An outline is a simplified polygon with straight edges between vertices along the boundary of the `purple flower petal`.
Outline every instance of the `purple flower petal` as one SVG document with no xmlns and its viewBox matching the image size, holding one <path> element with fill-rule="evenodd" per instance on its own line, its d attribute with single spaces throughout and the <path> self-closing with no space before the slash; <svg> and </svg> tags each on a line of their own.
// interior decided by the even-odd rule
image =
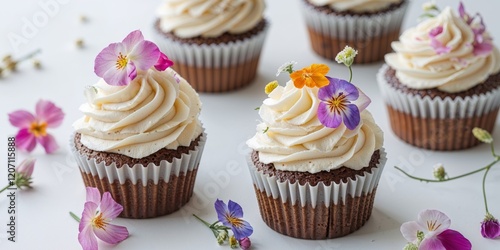
<svg viewBox="0 0 500 250">
<path fill-rule="evenodd" d="M 318 90 L 318 98 L 323 101 L 328 101 L 334 96 L 338 95 L 338 92 L 336 87 L 339 83 L 340 79 L 334 78 L 333 78 L 326 76 L 330 83 L 327 85 L 323 87 Z"/>
<path fill-rule="evenodd" d="M 500 225 L 497 219 L 486 219 L 482 222 L 481 227 L 481 233 L 484 238 L 494 239 L 500 236 Z"/>
<path fill-rule="evenodd" d="M 421 228 L 423 228 L 426 230 L 434 232 L 434 234 L 438 234 L 449 228 L 451 224 L 451 221 L 447 215 L 440 211 L 436 210 L 427 209 L 419 213 L 417 221 Z M 435 226 L 431 228 L 428 228 L 429 223 Z M 426 232 L 424 231 L 424 233 L 428 233 Z"/>
<path fill-rule="evenodd" d="M 421 227 L 418 223 L 414 221 L 409 221 L 411 222 L 406 222 L 401 225 L 400 230 L 403 236 L 407 241 L 412 242 L 416 242 L 417 240 L 417 232 L 419 231 L 423 231 Z"/>
<path fill-rule="evenodd" d="M 102 200 L 100 205 L 101 211 L 101 212 L 105 218 L 109 219 L 113 219 L 117 217 L 123 210 L 123 206 L 118 203 L 114 200 L 109 192 L 105 192 L 103 195 Z"/>
<path fill-rule="evenodd" d="M 241 222 L 236 225 L 232 225 L 231 228 L 233 232 L 235 238 L 238 240 L 248 237 L 253 233 L 253 229 L 251 225 L 246 221 L 242 220 L 239 221 Z"/>
<path fill-rule="evenodd" d="M 367 106 L 371 103 L 371 99 L 363 92 L 359 89 L 358 88 L 359 95 L 358 99 L 354 100 L 356 101 L 351 102 L 358 107 L 360 113 L 367 108 Z"/>
<path fill-rule="evenodd" d="M 131 76 L 135 78 L 136 74 L 134 74 L 135 70 L 135 65 L 134 67 L 133 63 L 129 62 L 125 68 L 120 70 L 112 69 L 108 70 L 102 77 L 106 82 L 107 84 L 117 86 L 124 86 L 128 85 L 131 81 L 132 80 Z"/>
<path fill-rule="evenodd" d="M 138 69 L 142 70 L 146 70 L 150 68 L 155 65 L 158 61 L 160 57 L 160 51 L 156 44 L 150 41 L 142 41 L 135 46 L 129 53 L 128 55 L 130 59 L 135 65 Z"/>
<path fill-rule="evenodd" d="M 217 199 L 214 205 L 218 218 L 218 220 L 226 226 L 230 226 L 231 225 L 226 219 L 226 213 L 228 213 L 227 205 L 221 200 Z"/>
<path fill-rule="evenodd" d="M 329 109 L 327 104 L 323 102 L 320 102 L 318 107 L 317 116 L 321 123 L 325 126 L 331 128 L 335 128 L 339 127 L 342 121 L 342 119 L 341 115 L 335 112 L 330 112 L 330 109 Z"/>
<path fill-rule="evenodd" d="M 88 202 L 92 202 L 98 205 L 100 204 L 101 200 L 101 196 L 100 192 L 98 188 L 90 187 L 86 187 L 86 201 Z"/>
<path fill-rule="evenodd" d="M 420 244 L 419 246 L 419 250 L 447 250 L 443 245 L 441 241 L 435 237 L 430 237 L 432 238 L 424 238 Z M 453 249 L 448 249 L 451 250 Z"/>
<path fill-rule="evenodd" d="M 105 242 L 109 243 L 110 244 L 116 244 L 126 239 L 129 235 L 129 233 L 126 227 L 114 225 L 112 224 L 106 224 L 104 228 L 94 228 L 94 232 L 97 237 Z"/>
<path fill-rule="evenodd" d="M 18 110 L 8 114 L 10 123 L 14 126 L 18 128 L 29 128 L 31 124 L 31 123 L 35 121 L 35 117 L 30 112 L 23 110 Z"/>
<path fill-rule="evenodd" d="M 50 154 L 56 151 L 59 147 L 55 139 L 52 135 L 48 134 L 44 135 L 46 136 L 40 136 L 36 138 L 39 143 L 44 147 L 46 153 L 49 154 Z"/>
<path fill-rule="evenodd" d="M 120 43 L 111 43 L 99 53 L 96 57 L 94 65 L 94 71 L 98 77 L 102 77 L 109 71 L 117 71 L 116 65 L 119 54 L 126 55 L 125 47 Z"/>
<path fill-rule="evenodd" d="M 438 55 L 446 54 L 450 52 L 451 51 L 451 47 L 445 46 L 439 41 L 435 38 L 431 38 L 431 42 L 430 45 Z"/>
<path fill-rule="evenodd" d="M 139 30 L 134 30 L 125 37 L 122 41 L 125 51 L 132 51 L 135 46 L 141 42 L 145 40 L 144 39 L 142 32 Z"/>
<path fill-rule="evenodd" d="M 36 107 L 36 114 L 37 118 L 39 121 L 43 121 L 47 123 L 47 127 L 52 128 L 58 127 L 62 122 L 64 117 L 64 114 L 60 108 L 56 106 L 53 102 L 44 100 L 41 100 L 37 102 Z"/>
<path fill-rule="evenodd" d="M 489 42 L 482 42 L 484 43 L 474 44 L 473 49 L 473 54 L 476 56 L 485 56 L 489 54 L 490 54 L 493 49 L 493 45 Z"/>
<path fill-rule="evenodd" d="M 158 60 L 154 66 L 156 70 L 161 71 L 167 70 L 166 69 L 174 64 L 165 54 L 160 52 L 160 56 Z"/>
<path fill-rule="evenodd" d="M 91 222 L 95 215 L 97 210 L 98 204 L 90 201 L 89 201 L 84 204 L 84 209 L 82 212 L 81 221 L 80 219 L 79 228 L 79 232 L 82 232 L 86 227 L 90 225 L 91 227 Z"/>
<path fill-rule="evenodd" d="M 429 35 L 430 38 L 434 38 L 442 33 L 444 29 L 442 25 L 438 26 L 430 30 L 428 35 Z"/>
<path fill-rule="evenodd" d="M 16 138 L 16 146 L 18 149 L 25 150 L 28 152 L 30 152 L 35 148 L 36 144 L 36 137 L 32 134 L 31 134 L 27 128 L 22 128 L 24 129 L 19 130 L 15 138 Z"/>
<path fill-rule="evenodd" d="M 462 2 L 460 1 L 458 9 L 459 14 L 462 19 L 464 19 L 464 17 L 468 14 L 466 14 L 464 6 Z"/>
<path fill-rule="evenodd" d="M 346 100 L 351 102 L 357 100 L 359 96 L 359 92 L 356 86 L 349 82 L 341 79 L 338 83 L 336 92 L 339 94 L 342 93 L 346 98 Z"/>
<path fill-rule="evenodd" d="M 460 233 L 454 230 L 448 229 L 437 235 L 437 239 L 441 242 L 445 249 L 470 250 L 472 246 L 471 242 L 467 239 Z"/>
<path fill-rule="evenodd" d="M 231 200 L 229 200 L 228 204 L 228 208 L 230 213 L 232 217 L 237 218 L 242 218 L 243 216 L 243 212 L 242 208 L 238 203 L 234 202 Z"/>
<path fill-rule="evenodd" d="M 36 159 L 31 157 L 24 160 L 19 164 L 16 167 L 16 172 L 22 174 L 23 176 L 23 177 L 27 178 L 31 177 L 34 169 L 34 167 L 36 160 Z"/>
<path fill-rule="evenodd" d="M 249 238 L 247 237 L 246 237 L 239 240 L 239 244 L 241 249 L 246 250 L 250 249 L 251 245 L 251 242 Z"/>
<path fill-rule="evenodd" d="M 98 246 L 96 237 L 93 232 L 92 226 L 88 223 L 80 232 L 78 235 L 78 239 L 80 244 L 81 245 L 83 250 L 98 250 Z"/>
<path fill-rule="evenodd" d="M 349 130 L 353 130 L 359 125 L 360 121 L 360 113 L 357 106 L 353 104 L 346 104 L 346 109 L 342 111 L 342 115 L 343 121 L 345 125 Z"/>
</svg>

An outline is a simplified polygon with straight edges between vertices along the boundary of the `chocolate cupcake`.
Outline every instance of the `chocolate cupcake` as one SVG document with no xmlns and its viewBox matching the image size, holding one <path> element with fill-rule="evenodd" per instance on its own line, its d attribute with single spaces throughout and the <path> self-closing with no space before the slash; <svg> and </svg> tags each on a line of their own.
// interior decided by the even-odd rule
<svg viewBox="0 0 500 250">
<path fill-rule="evenodd" d="M 326 77 L 318 72 L 319 65 L 312 66 L 292 73 L 292 80 L 286 83 L 285 87 L 277 86 L 263 103 L 258 112 L 263 122 L 257 126 L 257 132 L 246 144 L 253 150 L 247 160 L 262 217 L 266 224 L 275 231 L 293 237 L 307 239 L 324 239 L 340 237 L 351 233 L 363 226 L 370 217 L 377 187 L 386 159 L 383 147 L 383 133 L 375 123 L 371 114 L 365 109 L 370 101 L 363 92 L 347 81 Z M 327 84 L 310 84 L 311 81 L 317 81 L 323 77 Z M 300 79 L 313 76 L 303 84 Z"/>
<path fill-rule="evenodd" d="M 121 43 L 112 44 L 97 56 L 95 69 L 97 74 L 104 78 L 84 91 L 88 101 L 79 108 L 85 115 L 73 124 L 75 132 L 70 141 L 70 146 L 80 169 L 85 186 L 97 187 L 101 193 L 110 192 L 113 198 L 124 207 L 121 217 L 134 218 L 150 218 L 172 213 L 187 203 L 192 195 L 198 167 L 206 139 L 206 135 L 198 117 L 202 106 L 198 96 L 192 87 L 169 66 L 171 62 L 153 43 L 144 40 L 139 31 L 134 31 Z M 119 52 L 118 57 L 110 56 L 108 61 L 106 55 Z M 135 51 L 141 51 L 141 56 L 134 55 Z M 110 65 L 113 67 L 101 69 L 102 66 Z"/>
<path fill-rule="evenodd" d="M 156 40 L 161 48 L 176 62 L 173 68 L 187 79 L 190 84 L 199 92 L 225 92 L 244 87 L 251 83 L 256 76 L 260 55 L 268 29 L 269 24 L 263 17 L 265 5 L 263 0 L 228 1 L 219 0 L 215 1 L 182 1 L 166 0 L 158 10 L 158 17 L 154 26 L 157 36 Z"/>
<path fill-rule="evenodd" d="M 471 132 L 474 127 L 480 127 L 492 133 L 500 105 L 500 52 L 493 45 L 490 37 L 486 31 L 480 16 L 474 18 L 466 13 L 461 4 L 458 15 L 448 7 L 437 15 L 404 32 L 398 41 L 393 43 L 394 52 L 385 56 L 386 64 L 378 72 L 378 82 L 388 110 L 392 129 L 399 138 L 415 146 L 433 150 L 458 150 L 468 148 L 481 143 L 473 137 Z"/>
<path fill-rule="evenodd" d="M 355 60 L 356 63 L 368 63 L 381 61 L 386 53 L 391 51 L 390 43 L 399 37 L 401 25 L 408 5 L 409 0 L 385 0 L 381 1 L 369 0 L 360 1 L 344 0 L 300 0 L 312 48 L 317 54 L 327 59 L 334 60 L 337 52 L 341 50 L 347 45 L 353 46 L 359 50 L 360 54 Z"/>
</svg>

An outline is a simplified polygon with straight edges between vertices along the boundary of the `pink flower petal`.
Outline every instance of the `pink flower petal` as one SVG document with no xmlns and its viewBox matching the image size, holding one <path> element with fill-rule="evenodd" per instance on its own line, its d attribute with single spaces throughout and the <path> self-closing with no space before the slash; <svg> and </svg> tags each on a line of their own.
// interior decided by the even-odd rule
<svg viewBox="0 0 500 250">
<path fill-rule="evenodd" d="M 16 146 L 18 149 L 25 150 L 28 152 L 30 152 L 35 148 L 36 144 L 36 137 L 32 134 L 31 134 L 27 128 L 24 128 L 20 130 L 16 136 Z"/>
<path fill-rule="evenodd" d="M 35 121 L 35 117 L 30 112 L 23 110 L 18 110 L 8 114 L 10 123 L 14 126 L 18 128 L 29 128 L 31 123 Z"/>
<path fill-rule="evenodd" d="M 86 187 L 86 201 L 88 202 L 92 202 L 98 205 L 101 203 L 101 195 L 99 189 L 94 187 Z"/>
<path fill-rule="evenodd" d="M 157 45 L 150 41 L 143 41 L 134 46 L 133 48 L 128 54 L 130 59 L 135 65 L 138 69 L 143 70 L 147 70 L 153 66 L 158 62 L 161 53 Z"/>
<path fill-rule="evenodd" d="M 439 41 L 435 38 L 431 38 L 431 42 L 430 45 L 438 55 L 446 54 L 450 52 L 452 48 L 444 45 Z"/>
<path fill-rule="evenodd" d="M 62 122 L 64 117 L 64 114 L 60 108 L 50 101 L 43 100 L 39 100 L 36 105 L 36 114 L 37 118 L 39 121 L 43 121 L 47 123 L 47 127 L 52 128 L 58 127 Z"/>
<path fill-rule="evenodd" d="M 110 220 L 116 218 L 123 210 L 123 206 L 118 203 L 114 200 L 109 192 L 105 192 L 103 195 L 102 200 L 100 206 L 103 217 Z"/>
<path fill-rule="evenodd" d="M 49 154 L 50 154 L 56 151 L 59 147 L 55 139 L 52 135 L 48 134 L 44 135 L 46 136 L 41 136 L 37 137 L 37 141 L 44 147 L 46 153 Z"/>
<path fill-rule="evenodd" d="M 96 236 L 95 236 L 91 225 L 87 224 L 80 232 L 78 235 L 78 239 L 80 244 L 81 245 L 83 250 L 98 250 L 98 246 Z"/>
<path fill-rule="evenodd" d="M 97 206 L 98 208 L 98 203 L 90 202 L 92 201 L 87 201 L 84 205 L 84 209 L 82 212 L 81 219 L 79 225 L 79 232 L 81 232 L 85 229 L 84 228 L 90 225 L 92 220 L 96 214 Z"/>
<path fill-rule="evenodd" d="M 127 54 L 124 47 L 121 43 L 112 43 L 101 51 L 96 57 L 94 65 L 94 71 L 98 76 L 103 78 L 106 73 L 111 70 L 117 71 L 116 64 L 119 54 L 125 55 Z"/>
<path fill-rule="evenodd" d="M 439 239 L 446 250 L 447 249 L 467 250 L 471 250 L 472 246 L 471 242 L 467 239 L 460 233 L 454 230 L 449 229 L 444 231 L 441 234 L 437 235 L 437 239 Z"/>
<path fill-rule="evenodd" d="M 435 235 L 439 234 L 450 227 L 451 223 L 451 221 L 447 215 L 437 210 L 425 210 L 420 213 L 419 213 L 417 222 L 422 229 L 424 229 L 423 232 L 427 235 L 428 232 L 433 232 L 434 236 Z M 429 229 L 428 225 L 434 225 L 434 227 Z"/>
<path fill-rule="evenodd" d="M 419 247 L 419 250 L 447 250 L 443 245 L 440 240 L 434 237 L 430 238 L 426 238 L 423 240 L 422 241 Z M 451 250 L 450 248 L 449 250 Z"/>
<path fill-rule="evenodd" d="M 500 225 L 498 221 L 498 220 L 491 216 L 493 218 L 487 218 L 482 222 L 481 229 L 481 233 L 484 238 L 494 239 L 500 236 Z"/>
<path fill-rule="evenodd" d="M 485 42 L 477 44 L 474 45 L 473 54 L 476 56 L 486 56 L 490 54 L 493 49 L 493 45 L 489 42 Z"/>
<path fill-rule="evenodd" d="M 131 73 L 133 77 L 137 76 L 132 73 L 135 71 L 135 67 L 130 61 L 126 67 L 126 68 L 118 70 L 115 68 L 108 70 L 102 77 L 109 85 L 120 86 L 125 86 L 129 84 L 132 79 L 130 75 Z"/>
<path fill-rule="evenodd" d="M 174 64 L 165 54 L 160 52 L 160 56 L 158 60 L 154 66 L 158 71 L 162 71 L 166 70 L 166 69 Z"/>
<path fill-rule="evenodd" d="M 95 235 L 100 239 L 110 244 L 116 244 L 126 239 L 129 235 L 129 233 L 126 227 L 114 225 L 112 224 L 107 224 L 104 229 L 99 228 L 95 228 L 94 231 Z"/>
<path fill-rule="evenodd" d="M 358 97 L 355 101 L 351 102 L 358 107 L 360 113 L 367 108 L 367 106 L 371 103 L 371 99 L 363 92 L 358 88 L 359 95 Z"/>
<path fill-rule="evenodd" d="M 403 236 L 407 241 L 415 243 L 417 242 L 417 232 L 419 231 L 423 231 L 423 230 L 418 223 L 414 221 L 409 221 L 411 222 L 406 222 L 401 225 L 400 230 Z"/>
<path fill-rule="evenodd" d="M 139 30 L 135 30 L 128 34 L 122 41 L 125 51 L 129 52 L 132 51 L 135 46 L 141 42 L 145 40 L 144 39 L 142 32 Z"/>
<path fill-rule="evenodd" d="M 27 178 L 31 177 L 33 172 L 36 159 L 32 157 L 31 157 L 24 160 L 19 164 L 16 167 L 16 172 L 21 174 L 26 178 Z"/>
</svg>

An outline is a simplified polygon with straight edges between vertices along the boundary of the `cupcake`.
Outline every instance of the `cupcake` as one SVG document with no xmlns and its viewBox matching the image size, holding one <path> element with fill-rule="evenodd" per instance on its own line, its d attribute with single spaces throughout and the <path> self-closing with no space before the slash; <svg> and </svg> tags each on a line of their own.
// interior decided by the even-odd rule
<svg viewBox="0 0 500 250">
<path fill-rule="evenodd" d="M 397 136 L 411 145 L 432 150 L 458 150 L 468 148 L 481 143 L 473 137 L 471 132 L 474 127 L 480 127 L 490 132 L 493 130 L 500 105 L 500 52 L 493 44 L 480 15 L 468 15 L 461 3 L 457 14 L 449 6 L 440 12 L 425 14 L 431 17 L 404 32 L 399 40 L 392 44 L 395 52 L 385 56 L 385 64 L 378 73 L 378 83 L 387 107 L 392 129 Z"/>
<path fill-rule="evenodd" d="M 140 31 L 133 31 L 120 43 L 112 43 L 98 55 L 95 62 L 95 73 L 103 78 L 85 90 L 87 101 L 79 109 L 85 115 L 73 124 L 75 132 L 70 141 L 70 146 L 78 165 L 86 187 L 97 187 L 101 193 L 108 191 L 116 201 L 124 207 L 121 217 L 132 218 L 150 218 L 172 213 L 187 203 L 192 195 L 198 167 L 206 139 L 206 135 L 198 117 L 201 109 L 201 103 L 196 91 L 170 67 L 172 63 L 166 55 L 162 53 L 154 43 L 144 40 Z"/>
<path fill-rule="evenodd" d="M 220 0 L 210 1 L 206 0 L 192 1 L 165 0 L 158 10 L 158 17 L 155 24 L 158 45 L 177 63 L 172 67 L 187 79 L 198 92 L 225 92 L 241 88 L 250 84 L 255 78 L 261 52 L 269 25 L 263 16 L 265 5 L 264 0 L 246 0 L 234 1 Z"/>
<path fill-rule="evenodd" d="M 265 223 L 274 230 L 282 234 L 297 238 L 308 239 L 324 239 L 340 237 L 352 233 L 364 225 L 371 215 L 377 187 L 386 159 L 383 147 L 383 134 L 366 107 L 370 101 L 362 91 L 347 81 L 325 76 L 328 66 L 314 64 L 299 71 L 295 71 L 289 66 L 292 79 L 283 87 L 274 82 L 269 84 L 265 90 L 269 94 L 258 110 L 262 121 L 257 127 L 257 133 L 246 143 L 252 150 L 247 159 L 261 215 Z"/>
<path fill-rule="evenodd" d="M 401 24 L 408 5 L 409 0 L 363 0 L 359 1 L 347 0 L 300 0 L 312 48 L 318 55 L 331 60 L 335 58 L 337 52 L 341 50 L 347 45 L 352 45 L 360 51 L 360 56 L 356 57 L 355 63 L 369 63 L 383 60 L 385 54 L 391 52 L 390 43 L 399 37 Z"/>
</svg>

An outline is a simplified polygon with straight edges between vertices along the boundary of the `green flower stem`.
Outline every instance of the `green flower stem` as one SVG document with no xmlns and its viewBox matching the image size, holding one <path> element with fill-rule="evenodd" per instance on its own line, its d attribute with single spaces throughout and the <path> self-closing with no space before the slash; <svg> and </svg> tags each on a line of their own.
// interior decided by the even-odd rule
<svg viewBox="0 0 500 250">
<path fill-rule="evenodd" d="M 77 221 L 78 222 L 82 221 L 81 220 L 79 217 L 72 212 L 70 211 L 69 213 L 71 217 Z"/>
<path fill-rule="evenodd" d="M 348 66 L 349 71 L 350 75 L 349 82 L 351 82 L 352 78 L 352 74 L 353 76 L 352 71 L 352 70 L 351 66 Z"/>
<path fill-rule="evenodd" d="M 212 225 L 207 222 L 196 215 L 194 214 L 192 215 L 207 226 L 207 227 L 212 228 L 213 223 Z M 218 221 L 214 223 L 214 224 L 218 222 Z"/>
<path fill-rule="evenodd" d="M 11 184 L 8 185 L 2 189 L 0 190 L 0 194 L 1 193 L 10 187 L 15 186 L 13 185 L 9 185 Z"/>
<path fill-rule="evenodd" d="M 483 196 L 485 207 L 486 213 L 489 214 L 489 212 L 487 200 L 485 185 L 485 181 L 488 173 L 491 167 L 491 166 L 487 168 L 483 177 L 482 186 L 483 192 Z"/>
<path fill-rule="evenodd" d="M 41 52 L 41 49 L 37 49 L 37 50 L 29 54 L 24 56 L 24 57 L 19 58 L 17 61 L 20 62 L 31 58 L 37 54 Z"/>
</svg>

